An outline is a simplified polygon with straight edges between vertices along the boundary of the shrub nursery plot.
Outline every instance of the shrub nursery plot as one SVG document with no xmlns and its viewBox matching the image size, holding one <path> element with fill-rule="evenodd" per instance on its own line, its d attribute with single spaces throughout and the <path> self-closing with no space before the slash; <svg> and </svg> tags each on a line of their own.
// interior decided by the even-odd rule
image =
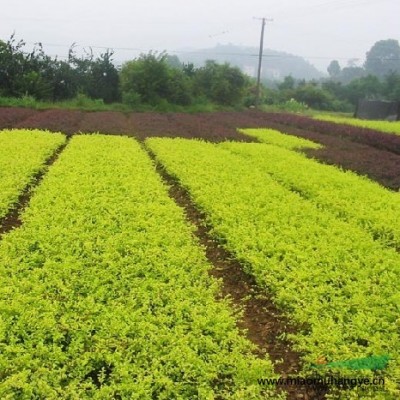
<svg viewBox="0 0 400 400">
<path fill-rule="evenodd" d="M 302 138 L 321 144 L 324 147 L 317 149 L 303 148 L 302 152 L 306 154 L 311 158 L 315 158 L 325 163 L 338 166 L 368 177 L 378 182 L 386 187 L 397 191 L 400 187 L 400 156 L 392 152 L 380 149 L 364 144 L 355 142 L 345 137 L 338 135 L 331 135 L 320 133 L 310 129 L 291 126 L 282 123 L 272 122 L 270 119 L 265 125 L 272 129 Z"/>
<path fill-rule="evenodd" d="M 352 126 L 345 124 L 341 124 L 329 122 L 292 114 L 269 113 L 265 116 L 270 121 L 291 126 L 295 126 L 304 129 L 314 130 L 315 131 L 327 135 L 331 135 L 348 139 L 348 140 L 368 145 L 376 148 L 385 150 L 396 154 L 400 154 L 400 137 L 395 135 L 389 135 L 380 131 L 356 126 Z"/>
<path fill-rule="evenodd" d="M 397 135 L 400 135 L 400 121 L 385 121 L 363 120 L 355 118 L 345 117 L 332 116 L 328 115 L 319 114 L 312 117 L 318 120 L 325 121 L 354 126 L 365 128 Z"/>
<path fill-rule="evenodd" d="M 318 149 L 324 147 L 320 144 L 303 138 L 288 134 L 283 133 L 277 130 L 271 129 L 241 129 L 240 131 L 245 134 L 257 138 L 261 142 L 270 144 L 274 145 L 291 150 L 302 149 L 307 148 L 314 149 Z"/>
<path fill-rule="evenodd" d="M 400 276 L 400 254 L 373 239 L 370 234 L 355 223 L 342 221 L 328 210 L 324 210 L 278 183 L 254 163 L 213 144 L 177 139 L 148 139 L 147 144 L 170 174 L 176 177 L 189 191 L 193 200 L 207 215 L 217 237 L 244 265 L 248 272 L 254 275 L 259 285 L 268 288 L 273 292 L 274 302 L 299 326 L 298 333 L 290 335 L 297 349 L 304 352 L 304 372 L 322 357 L 330 361 L 337 361 L 385 354 L 389 354 L 392 360 L 389 367 L 385 372 L 385 391 L 379 399 L 389 398 L 395 399 L 399 394 L 396 384 L 399 374 L 399 303 L 398 283 Z M 357 390 L 347 398 L 362 398 L 362 393 Z M 348 376 L 355 372 L 344 369 L 339 372 Z M 363 370 L 363 375 L 372 376 L 372 372 Z"/>
<path fill-rule="evenodd" d="M 338 218 L 357 224 L 370 233 L 372 238 L 379 241 L 386 246 L 393 247 L 400 251 L 400 194 L 389 191 L 371 180 L 359 176 L 349 171 L 343 171 L 333 166 L 324 165 L 306 158 L 301 154 L 271 145 L 228 143 L 221 146 L 241 156 L 256 167 L 266 172 L 275 180 L 292 191 L 298 193 L 303 197 L 310 200 L 321 208 L 334 213 Z"/>
<path fill-rule="evenodd" d="M 283 397 L 271 389 L 257 385 L 257 378 L 275 376 L 270 361 L 258 359 L 252 354 L 253 346 L 240 335 L 229 303 L 225 300 L 215 301 L 220 285 L 207 273 L 210 267 L 202 250 L 192 236 L 192 228 L 184 220 L 183 212 L 170 198 L 149 157 L 133 139 L 99 135 L 75 136 L 44 178 L 23 215 L 24 225 L 3 236 L 0 248 L 0 398 L 83 399 L 87 398 L 172 399 L 278 399 Z"/>
<path fill-rule="evenodd" d="M 46 161 L 66 140 L 65 136 L 59 133 L 53 133 L 34 130 L 4 130 L 0 132 L 0 220 L 5 216 L 10 209 L 15 206 L 21 193 L 26 186 L 31 183 L 37 173 L 43 169 Z"/>
<path fill-rule="evenodd" d="M 400 156 L 393 152 L 397 145 L 397 141 L 393 148 L 381 136 L 390 136 L 377 131 L 379 146 L 373 143 L 364 144 L 365 129 L 320 121 L 289 114 L 276 114 L 257 111 L 195 113 L 191 114 L 177 113 L 153 113 L 149 112 L 124 114 L 119 112 L 92 112 L 68 110 L 53 110 L 41 111 L 0 107 L 0 128 L 4 122 L 5 127 L 20 127 L 47 129 L 68 134 L 84 132 L 97 132 L 107 134 L 132 136 L 141 139 L 149 137 L 170 137 L 197 138 L 215 142 L 227 141 L 256 142 L 257 138 L 242 133 L 237 129 L 256 128 L 274 129 L 321 144 L 323 147 L 318 149 L 303 148 L 303 152 L 326 163 L 337 165 L 369 177 L 391 189 L 398 190 L 400 186 Z M 323 124 L 324 130 L 313 129 L 315 124 Z M 399 140 L 394 134 L 394 140 Z"/>
<path fill-rule="evenodd" d="M 8 129 L 16 127 L 17 123 L 30 117 L 39 112 L 31 109 L 11 107 L 0 107 L 0 129 Z"/>
<path fill-rule="evenodd" d="M 39 129 L 49 130 L 55 132 L 61 132 L 69 135 L 78 132 L 80 122 L 84 116 L 84 112 L 75 110 L 55 109 L 50 109 L 52 110 L 38 111 L 31 116 L 21 121 L 15 125 L 16 128 Z"/>
</svg>

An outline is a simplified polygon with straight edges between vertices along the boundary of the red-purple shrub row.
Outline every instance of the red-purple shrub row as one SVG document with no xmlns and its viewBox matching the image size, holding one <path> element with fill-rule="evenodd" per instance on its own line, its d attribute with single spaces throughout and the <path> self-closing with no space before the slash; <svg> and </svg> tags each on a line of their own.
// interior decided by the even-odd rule
<svg viewBox="0 0 400 400">
<path fill-rule="evenodd" d="M 353 146 L 344 147 L 346 146 L 337 147 L 331 146 L 316 150 L 309 149 L 305 151 L 307 155 L 328 164 L 339 166 L 347 170 L 353 171 L 360 175 L 364 175 L 386 187 L 397 191 L 400 187 L 400 156 L 393 153 L 357 143 L 353 143 Z"/>
<path fill-rule="evenodd" d="M 0 108 L 0 129 L 8 127 L 34 129 L 43 129 L 71 134 L 82 132 L 87 133 L 96 132 L 108 134 L 121 134 L 135 136 L 141 139 L 154 136 L 167 137 L 201 138 L 212 141 L 234 140 L 245 141 L 255 140 L 238 132 L 236 127 L 260 127 L 260 116 L 255 112 L 228 112 L 191 114 L 179 113 L 131 113 L 128 117 L 124 114 L 119 112 L 89 112 L 55 109 L 42 111 L 14 108 Z"/>
<path fill-rule="evenodd" d="M 49 130 L 55 132 L 62 132 L 68 134 L 73 134 L 79 130 L 79 125 L 84 116 L 84 112 L 72 110 L 67 110 L 54 109 L 50 110 L 42 111 L 36 113 L 24 120 L 14 125 L 16 128 L 39 129 Z"/>
<path fill-rule="evenodd" d="M 352 141 L 361 143 L 398 154 L 400 154 L 400 136 L 384 133 L 370 129 L 341 124 L 334 123 L 312 119 L 307 117 L 292 114 L 274 113 L 269 113 L 264 116 L 268 120 L 286 125 L 295 126 L 304 129 L 312 130 L 324 134 L 342 137 Z"/>
<path fill-rule="evenodd" d="M 400 187 L 400 156 L 394 153 L 376 148 L 368 145 L 351 141 L 339 136 L 323 134 L 309 129 L 302 129 L 292 126 L 281 124 L 274 122 L 267 122 L 267 127 L 278 130 L 285 133 L 311 140 L 325 146 L 321 149 L 315 150 L 311 149 L 307 150 L 302 150 L 309 156 L 315 158 L 325 163 L 340 166 L 345 169 L 353 171 L 361 175 L 365 175 L 385 186 L 391 189 L 398 190 Z"/>
<path fill-rule="evenodd" d="M 123 135 L 125 134 L 129 135 L 131 132 L 126 116 L 122 113 L 118 112 L 106 111 L 104 112 L 89 112 L 85 113 L 78 127 L 80 132 L 87 133 L 91 133 L 96 132 L 108 134 L 119 134 Z"/>
<path fill-rule="evenodd" d="M 129 124 L 133 133 L 140 138 L 151 137 L 172 137 L 195 138 L 201 138 L 212 141 L 234 140 L 245 141 L 253 141 L 253 139 L 238 132 L 236 127 L 255 127 L 255 123 L 251 114 L 246 112 L 232 113 L 199 113 L 195 114 L 175 113 L 162 114 L 152 113 L 134 113 L 129 115 Z"/>
<path fill-rule="evenodd" d="M 15 127 L 17 123 L 40 112 L 30 109 L 23 108 L 5 107 L 0 107 L 0 129 L 6 129 Z"/>
<path fill-rule="evenodd" d="M 325 148 L 318 150 L 306 150 L 307 154 L 326 163 L 338 165 L 369 177 L 392 189 L 400 189 L 400 158 L 394 150 L 400 146 L 400 138 L 363 129 L 337 125 L 313 120 L 295 115 L 264 113 L 253 110 L 242 112 L 224 112 L 191 114 L 177 113 L 132 113 L 127 116 L 118 112 L 87 112 L 67 110 L 55 110 L 39 111 L 15 108 L 0 108 L 0 128 L 37 128 L 63 132 L 67 134 L 91 132 L 128 135 L 142 139 L 155 136 L 166 137 L 200 138 L 216 142 L 227 140 L 246 141 L 256 140 L 237 132 L 237 128 L 272 128 L 323 144 Z"/>
</svg>

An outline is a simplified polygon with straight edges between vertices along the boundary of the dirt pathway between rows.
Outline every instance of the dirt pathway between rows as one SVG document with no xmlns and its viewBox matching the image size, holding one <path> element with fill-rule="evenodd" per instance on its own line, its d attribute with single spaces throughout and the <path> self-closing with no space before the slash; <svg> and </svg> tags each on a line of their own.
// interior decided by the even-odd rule
<svg viewBox="0 0 400 400">
<path fill-rule="evenodd" d="M 24 210 L 27 206 L 33 194 L 34 189 L 38 186 L 48 171 L 51 166 L 58 158 L 68 144 L 71 137 L 67 135 L 66 142 L 56 149 L 52 155 L 46 160 L 44 164 L 44 168 L 40 171 L 34 175 L 32 181 L 25 187 L 21 193 L 18 198 L 17 204 L 11 209 L 9 211 L 6 216 L 0 219 L 0 241 L 3 235 L 16 228 L 22 225 L 21 215 Z"/>
<path fill-rule="evenodd" d="M 281 339 L 286 334 L 295 332 L 295 327 L 282 314 L 273 303 L 271 296 L 265 290 L 258 287 L 253 277 L 245 273 L 242 266 L 231 253 L 224 249 L 211 235 L 211 227 L 206 225 L 206 216 L 198 210 L 192 202 L 189 194 L 179 183 L 175 178 L 171 176 L 157 160 L 154 154 L 143 144 L 143 148 L 147 151 L 164 183 L 169 187 L 169 196 L 184 210 L 187 220 L 196 227 L 195 234 L 200 244 L 204 246 L 207 258 L 213 267 L 209 273 L 214 277 L 222 281 L 222 287 L 221 298 L 228 296 L 232 301 L 233 305 L 243 310 L 243 317 L 238 323 L 239 328 L 256 347 L 255 355 L 263 359 L 267 354 L 273 362 L 275 370 L 282 378 L 298 376 L 301 369 L 301 354 L 293 350 L 291 342 L 286 339 Z M 327 388 L 317 391 L 309 387 L 291 386 L 281 386 L 279 389 L 286 392 L 288 399 L 319 400 L 325 399 Z"/>
</svg>

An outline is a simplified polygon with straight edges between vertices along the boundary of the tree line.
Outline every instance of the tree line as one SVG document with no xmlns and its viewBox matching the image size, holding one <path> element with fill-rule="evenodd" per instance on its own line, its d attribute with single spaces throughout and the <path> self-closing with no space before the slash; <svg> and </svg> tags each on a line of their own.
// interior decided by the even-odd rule
<svg viewBox="0 0 400 400">
<path fill-rule="evenodd" d="M 132 106 L 143 104 L 155 106 L 165 103 L 185 106 L 197 102 L 210 102 L 221 105 L 232 106 L 243 103 L 244 99 L 252 93 L 254 82 L 239 69 L 228 64 L 219 64 L 209 60 L 203 67 L 195 68 L 193 64 L 182 64 L 177 57 L 162 53 L 149 52 L 125 63 L 118 69 L 112 61 L 113 53 L 110 49 L 96 58 L 91 51 L 86 51 L 83 55 L 77 56 L 74 45 L 69 50 L 67 60 L 61 60 L 46 55 L 40 42 L 30 53 L 24 51 L 25 41 L 17 41 L 13 35 L 7 42 L 0 41 L 0 96 L 7 97 L 33 96 L 36 100 L 55 101 L 69 100 L 81 95 L 94 99 L 99 99 L 105 103 L 122 102 Z"/>
<path fill-rule="evenodd" d="M 190 63 L 181 63 L 177 56 L 172 56 L 165 53 L 150 52 L 125 63 L 120 67 L 115 66 L 113 59 L 113 52 L 109 50 L 95 57 L 90 50 L 78 56 L 73 45 L 69 48 L 67 60 L 62 60 L 48 56 L 39 42 L 30 52 L 24 51 L 25 42 L 12 36 L 8 41 L 0 41 L 0 97 L 20 98 L 24 96 L 30 96 L 36 100 L 54 102 L 74 99 L 81 96 L 108 104 L 121 102 L 133 108 L 147 105 L 161 109 L 168 109 L 169 105 L 189 106 L 193 104 L 213 104 L 225 106 L 251 106 L 255 99 L 255 80 L 246 75 L 238 68 L 227 63 L 221 64 L 211 60 L 206 62 L 204 66 L 196 67 Z M 297 111 L 308 107 L 321 110 L 352 111 L 359 99 L 375 99 L 400 100 L 400 47 L 397 40 L 389 39 L 376 42 L 368 52 L 363 67 L 352 65 L 342 68 L 337 60 L 333 60 L 328 67 L 329 78 L 309 81 L 295 79 L 288 75 L 281 83 L 265 84 L 262 90 L 262 103 L 282 107 L 286 109 Z"/>
<path fill-rule="evenodd" d="M 366 54 L 366 59 L 362 67 L 356 66 L 354 61 L 347 66 L 342 68 L 337 60 L 332 60 L 327 69 L 330 78 L 309 81 L 301 80 L 296 80 L 292 77 L 288 76 L 274 88 L 266 91 L 266 101 L 270 104 L 285 104 L 289 107 L 297 108 L 308 107 L 321 110 L 342 111 L 353 111 L 360 99 L 387 100 L 400 101 L 400 46 L 398 41 L 393 39 L 377 41 Z"/>
</svg>

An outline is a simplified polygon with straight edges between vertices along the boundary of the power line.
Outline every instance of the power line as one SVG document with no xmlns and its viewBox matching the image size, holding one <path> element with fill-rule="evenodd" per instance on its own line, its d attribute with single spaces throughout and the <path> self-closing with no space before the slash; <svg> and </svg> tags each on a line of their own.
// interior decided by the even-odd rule
<svg viewBox="0 0 400 400">
<path fill-rule="evenodd" d="M 259 54 L 255 53 L 246 53 L 224 52 L 213 51 L 209 52 L 204 50 L 165 50 L 169 54 L 191 54 L 209 56 L 223 56 L 246 57 L 259 57 Z M 314 56 L 287 54 L 266 54 L 262 53 L 262 58 L 302 58 L 307 59 L 330 60 L 340 60 L 344 61 L 356 58 L 358 57 L 332 56 Z M 147 53 L 154 49 L 133 48 L 125 47 L 102 46 L 92 45 L 82 45 L 81 48 L 104 49 L 102 50 L 133 51 Z M 72 45 L 57 44 L 53 44 L 40 42 L 43 46 L 58 47 L 71 48 Z M 400 58 L 391 58 L 386 61 L 399 61 Z M 27 42 L 27 44 L 33 45 L 37 45 L 38 43 Z M 372 58 L 376 60 L 380 58 Z"/>
</svg>

